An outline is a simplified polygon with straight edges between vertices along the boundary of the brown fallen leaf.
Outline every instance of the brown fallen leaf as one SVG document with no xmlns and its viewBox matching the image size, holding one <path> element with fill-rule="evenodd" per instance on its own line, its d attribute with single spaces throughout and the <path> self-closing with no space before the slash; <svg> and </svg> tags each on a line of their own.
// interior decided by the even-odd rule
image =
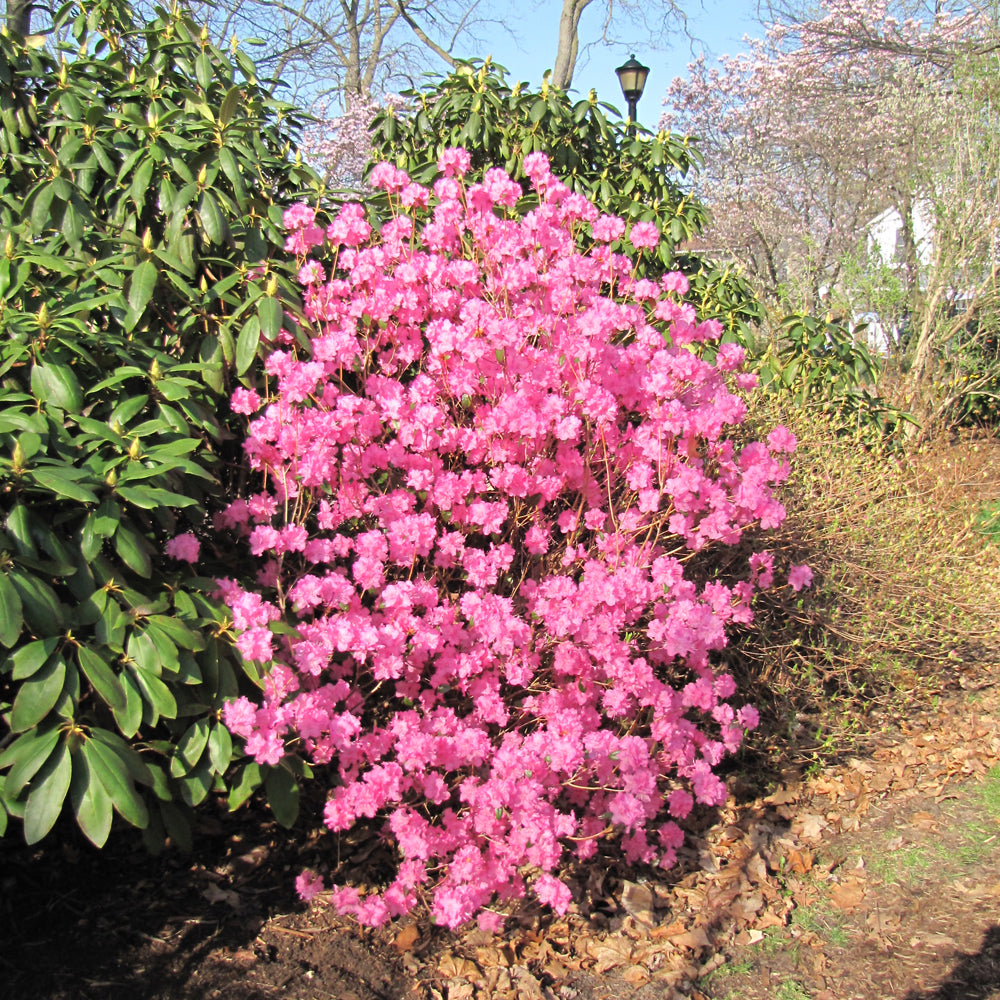
<svg viewBox="0 0 1000 1000">
<path fill-rule="evenodd" d="M 668 925 L 655 927 L 650 933 L 650 938 L 654 940 L 659 940 L 668 939 L 682 933 L 687 930 L 687 923 L 679 918 Z"/>
<path fill-rule="evenodd" d="M 711 943 L 704 928 L 700 927 L 695 927 L 690 930 L 678 935 L 669 938 L 670 942 L 676 946 L 690 949 L 697 952 L 704 948 L 710 947 Z"/>
<path fill-rule="evenodd" d="M 800 850 L 793 848 L 788 851 L 786 857 L 787 863 L 792 872 L 799 874 L 806 874 L 812 869 L 813 863 L 813 853 L 806 849 Z"/>
<path fill-rule="evenodd" d="M 403 953 L 411 951 L 419 936 L 419 931 L 415 923 L 404 926 L 396 936 L 393 943 L 397 950 Z"/>
<path fill-rule="evenodd" d="M 850 912 L 859 907 L 864 900 L 866 894 L 864 885 L 861 881 L 851 878 L 844 883 L 831 886 L 831 900 L 835 906 L 845 912 Z"/>
<path fill-rule="evenodd" d="M 654 907 L 654 896 L 650 887 L 642 884 L 625 881 L 622 894 L 622 905 L 628 914 L 640 923 L 652 927 L 656 922 Z"/>
<path fill-rule="evenodd" d="M 649 971 L 641 966 L 633 965 L 626 968 L 622 973 L 622 978 L 627 982 L 634 985 L 640 985 L 648 982 L 650 978 Z"/>
<path fill-rule="evenodd" d="M 758 854 L 754 854 L 745 861 L 745 870 L 748 877 L 752 883 L 759 885 L 768 880 L 767 868 L 765 860 Z"/>
<path fill-rule="evenodd" d="M 800 789 L 794 786 L 786 788 L 782 786 L 776 791 L 767 797 L 762 801 L 767 805 L 784 805 L 794 803 L 798 801 L 800 797 Z"/>
<path fill-rule="evenodd" d="M 785 915 L 780 915 L 770 910 L 765 910 L 755 922 L 755 928 L 762 931 L 772 927 L 785 927 L 788 922 L 787 911 Z"/>
<path fill-rule="evenodd" d="M 819 841 L 822 837 L 822 831 L 828 825 L 822 816 L 814 814 L 801 814 L 793 822 L 791 828 L 792 833 L 807 841 Z"/>
<path fill-rule="evenodd" d="M 447 1000 L 472 1000 L 475 991 L 472 983 L 465 980 L 453 979 L 448 982 L 446 986 L 446 992 Z"/>
<path fill-rule="evenodd" d="M 544 1000 L 544 992 L 540 982 L 526 966 L 514 966 L 510 971 L 517 988 L 517 995 L 520 1000 Z"/>
<path fill-rule="evenodd" d="M 594 942 L 593 946 L 588 948 L 589 955 L 597 961 L 593 971 L 598 974 L 620 966 L 631 964 L 632 960 L 632 947 L 630 942 L 616 938 L 610 938 L 604 941 Z"/>
<path fill-rule="evenodd" d="M 438 966 L 438 972 L 444 979 L 451 980 L 457 979 L 471 981 L 480 977 L 480 971 L 474 962 L 449 952 L 442 957 Z"/>
</svg>

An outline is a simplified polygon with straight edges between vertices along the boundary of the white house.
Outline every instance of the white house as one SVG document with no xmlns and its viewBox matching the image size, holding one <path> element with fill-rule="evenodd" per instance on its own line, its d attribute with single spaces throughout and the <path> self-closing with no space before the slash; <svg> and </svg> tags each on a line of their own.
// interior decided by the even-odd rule
<svg viewBox="0 0 1000 1000">
<path fill-rule="evenodd" d="M 870 255 L 878 254 L 883 263 L 892 267 L 901 267 L 905 262 L 905 233 L 903 216 L 896 207 L 889 207 L 867 223 L 866 227 L 867 237 L 867 248 Z M 930 265 L 934 228 L 932 205 L 927 201 L 921 200 L 914 203 L 912 215 L 913 235 L 918 263 L 922 268 Z"/>
</svg>

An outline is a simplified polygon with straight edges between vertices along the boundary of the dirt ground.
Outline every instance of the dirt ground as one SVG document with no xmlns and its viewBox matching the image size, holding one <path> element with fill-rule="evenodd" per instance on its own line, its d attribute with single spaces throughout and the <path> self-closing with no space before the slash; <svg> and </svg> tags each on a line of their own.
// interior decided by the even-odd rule
<svg viewBox="0 0 1000 1000">
<path fill-rule="evenodd" d="M 418 919 L 372 933 L 336 917 L 321 899 L 305 908 L 292 893 L 293 876 L 330 844 L 314 831 L 248 823 L 246 817 L 206 816 L 193 855 L 150 858 L 132 838 L 123 834 L 103 852 L 94 851 L 67 827 L 61 843 L 39 850 L 0 840 L 0 998 L 43 1000 L 536 1000 L 667 1000 L 680 996 L 703 1000 L 1000 1000 L 1000 698 L 993 682 L 997 669 L 982 667 L 956 675 L 931 708 L 879 733 L 870 750 L 820 771 L 787 770 L 760 795 L 733 774 L 728 806 L 704 818 L 677 869 L 667 873 L 623 869 L 613 858 L 573 874 L 575 910 L 559 921 L 529 910 L 515 915 L 502 938 L 471 931 L 455 936 Z M 359 840 L 337 846 L 362 869 L 378 862 L 378 846 Z"/>
</svg>

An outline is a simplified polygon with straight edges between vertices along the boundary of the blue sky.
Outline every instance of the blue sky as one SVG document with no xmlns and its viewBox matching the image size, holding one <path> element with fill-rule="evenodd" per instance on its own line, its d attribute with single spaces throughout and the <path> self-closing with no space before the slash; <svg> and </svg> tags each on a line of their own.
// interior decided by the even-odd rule
<svg viewBox="0 0 1000 1000">
<path fill-rule="evenodd" d="M 692 60 L 692 43 L 680 30 L 666 45 L 607 45 L 601 41 L 606 0 L 595 0 L 584 12 L 581 21 L 581 54 L 578 59 L 572 88 L 582 98 L 594 87 L 600 99 L 614 105 L 624 113 L 626 106 L 613 68 L 625 62 L 633 51 L 637 59 L 652 69 L 638 109 L 638 120 L 648 127 L 654 127 L 660 115 L 661 100 L 674 76 L 685 76 L 687 64 Z M 495 61 L 506 67 L 512 79 L 519 79 L 537 87 L 545 70 L 554 63 L 561 0 L 522 0 L 518 6 L 524 18 L 510 27 L 518 36 L 517 42 L 498 31 L 486 45 Z M 692 0 L 687 6 L 689 31 L 695 38 L 695 53 L 702 49 L 709 60 L 741 50 L 743 35 L 759 36 L 763 32 L 756 17 L 757 0 Z M 640 28 L 632 32 L 624 22 L 618 34 L 638 37 Z"/>
</svg>

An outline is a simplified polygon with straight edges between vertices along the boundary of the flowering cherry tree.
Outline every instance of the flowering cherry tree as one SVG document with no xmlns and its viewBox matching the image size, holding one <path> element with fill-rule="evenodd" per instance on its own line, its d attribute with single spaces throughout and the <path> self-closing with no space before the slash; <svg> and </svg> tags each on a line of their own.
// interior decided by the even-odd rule
<svg viewBox="0 0 1000 1000">
<path fill-rule="evenodd" d="M 379 106 L 369 99 L 358 97 L 348 101 L 345 109 L 340 115 L 330 115 L 328 103 L 322 102 L 313 107 L 312 114 L 315 120 L 303 132 L 298 150 L 306 162 L 314 168 L 328 186 L 355 189 L 361 187 L 361 179 L 372 155 L 370 128 Z"/>
<path fill-rule="evenodd" d="M 822 288 L 837 285 L 845 259 L 857 253 L 870 220 L 889 205 L 907 221 L 904 261 L 907 281 L 915 292 L 918 280 L 912 217 L 916 205 L 947 171 L 957 139 L 953 125 L 976 115 L 958 100 L 953 70 L 964 55 L 991 37 L 982 15 L 974 11 L 907 17 L 885 0 L 823 0 L 800 19 L 775 19 L 762 38 L 747 40 L 748 51 L 710 66 L 702 58 L 689 66 L 689 76 L 671 83 L 660 125 L 697 135 L 706 166 L 697 179 L 698 191 L 714 217 L 705 237 L 715 246 L 728 249 L 749 268 L 759 292 L 783 308 L 817 308 Z"/>
<path fill-rule="evenodd" d="M 572 902 L 570 889 L 557 875 L 566 859 L 593 857 L 602 838 L 618 837 L 628 860 L 671 865 L 684 836 L 679 825 L 696 804 L 719 805 L 727 795 L 715 769 L 758 721 L 754 708 L 736 703 L 733 678 L 713 671 L 709 654 L 725 645 L 727 624 L 751 622 L 753 595 L 775 577 L 772 556 L 757 551 L 736 580 L 691 572 L 693 555 L 736 543 L 748 528 L 777 526 L 785 512 L 771 490 L 785 479 L 795 438 L 779 427 L 763 443 L 736 437 L 755 378 L 740 371 L 744 351 L 732 343 L 701 351 L 720 331 L 683 301 L 687 280 L 673 272 L 656 282 L 634 278 L 634 262 L 613 251 L 629 224 L 597 210 L 553 177 L 541 153 L 525 162 L 540 205 L 522 218 L 513 211 L 521 187 L 499 169 L 466 186 L 467 152 L 453 149 L 441 155 L 439 180 L 428 190 L 388 163 L 375 168 L 370 182 L 390 195 L 395 217 L 373 233 L 359 204 L 345 205 L 325 231 L 304 205 L 287 211 L 288 250 L 298 256 L 311 351 L 288 334 L 269 354 L 266 392 L 237 389 L 232 406 L 251 417 L 245 453 L 261 489 L 229 506 L 219 529 L 237 531 L 261 563 L 259 589 L 221 582 L 243 656 L 267 665 L 261 702 L 231 701 L 224 719 L 259 763 L 278 764 L 292 747 L 335 773 L 324 821 L 335 832 L 378 817 L 399 854 L 393 882 L 364 896 L 347 884 L 328 890 L 337 909 L 376 925 L 426 900 L 436 921 L 453 929 L 477 914 L 484 929 L 503 924 L 496 907 L 529 893 L 562 914 Z M 654 226 L 637 223 L 627 233 L 637 254 L 654 253 L 660 238 Z M 319 873 L 303 872 L 297 886 L 306 900 L 325 888 Z M 808 569 L 796 566 L 789 585 L 808 585 Z M 594 237 L 588 253 L 577 250 L 581 227 Z"/>
</svg>

